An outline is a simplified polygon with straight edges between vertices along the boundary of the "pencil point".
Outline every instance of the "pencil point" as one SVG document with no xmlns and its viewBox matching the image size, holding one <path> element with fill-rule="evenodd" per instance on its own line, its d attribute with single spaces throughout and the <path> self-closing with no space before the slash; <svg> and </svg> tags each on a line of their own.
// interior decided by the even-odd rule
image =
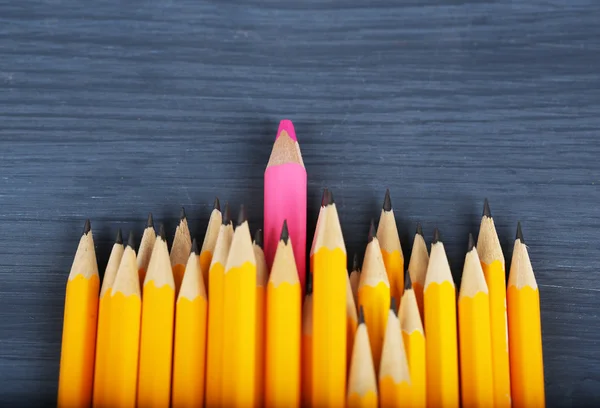
<svg viewBox="0 0 600 408">
<path fill-rule="evenodd" d="M 148 216 L 146 228 L 154 228 L 153 217 L 152 213 L 150 212 Z"/>
<path fill-rule="evenodd" d="M 283 241 L 285 245 L 287 245 L 289 240 L 289 234 L 287 220 L 288 219 L 284 220 L 281 234 L 280 239 L 281 240 Z"/>
<path fill-rule="evenodd" d="M 364 309 L 362 305 L 359 306 L 358 322 L 359 326 L 361 324 L 365 324 Z"/>
<path fill-rule="evenodd" d="M 237 226 L 239 226 L 243 224 L 243 223 L 247 221 L 247 216 L 245 206 L 242 204 L 240 207 L 240 209 L 238 217 Z"/>
<path fill-rule="evenodd" d="M 220 211 L 220 202 L 218 197 L 215 197 L 214 203 L 213 205 L 213 209 L 216 210 Z"/>
<path fill-rule="evenodd" d="M 358 255 L 359 254 L 355 253 L 353 259 L 353 265 L 352 270 L 355 271 L 359 271 L 359 262 Z"/>
<path fill-rule="evenodd" d="M 226 202 L 222 218 L 222 223 L 223 225 L 227 225 L 231 222 L 230 215 L 230 211 L 228 202 Z"/>
<path fill-rule="evenodd" d="M 115 243 L 116 244 L 122 245 L 123 244 L 122 233 L 121 229 L 119 227 L 116 238 Z"/>
<path fill-rule="evenodd" d="M 416 234 L 421 235 L 423 238 L 424 234 L 423 236 L 422 226 L 420 222 L 417 222 L 416 230 Z"/>
<path fill-rule="evenodd" d="M 329 199 L 329 203 L 327 204 L 332 205 L 330 204 L 335 204 L 335 203 L 332 191 L 330 189 L 328 193 Z"/>
<path fill-rule="evenodd" d="M 487 198 L 486 197 L 484 201 L 483 216 L 490 218 L 492 218 L 491 211 L 489 206 L 489 202 Z"/>
<path fill-rule="evenodd" d="M 159 235 L 161 239 L 165 242 L 166 242 L 166 236 L 164 224 L 161 223 L 159 227 Z"/>
<path fill-rule="evenodd" d="M 523 237 L 523 235 L 521 227 L 520 220 L 517 225 L 516 239 L 520 240 L 523 245 L 525 243 Z"/>
<path fill-rule="evenodd" d="M 408 269 L 405 274 L 405 278 L 404 287 L 405 290 L 408 290 L 412 289 L 412 280 L 410 276 Z"/>
<path fill-rule="evenodd" d="M 435 244 L 441 241 L 440 236 L 440 234 L 438 228 L 435 228 L 434 231 L 432 244 Z"/>
<path fill-rule="evenodd" d="M 90 232 L 91 230 L 91 224 L 90 219 L 87 219 L 85 223 L 82 235 L 84 235 Z"/>
<path fill-rule="evenodd" d="M 329 204 L 329 190 L 326 188 L 324 188 L 322 196 L 321 205 L 321 207 L 324 207 Z"/>
<path fill-rule="evenodd" d="M 467 252 L 469 252 L 473 250 L 475 246 L 475 244 L 474 239 L 472 233 L 469 233 L 468 249 Z"/>
<path fill-rule="evenodd" d="M 312 275 L 309 271 L 306 275 L 306 279 L 305 284 L 306 288 L 306 295 L 311 295 L 313 290 L 312 280 Z"/>
<path fill-rule="evenodd" d="M 392 209 L 392 205 L 391 200 L 390 193 L 389 189 L 386 189 L 386 191 L 383 206 L 383 210 L 387 212 L 391 211 Z"/>
<path fill-rule="evenodd" d="M 135 250 L 135 245 L 133 231 L 130 231 L 128 239 L 127 246 L 133 248 L 131 249 Z"/>
<path fill-rule="evenodd" d="M 200 253 L 200 249 L 197 241 L 196 238 L 194 238 L 192 244 L 192 246 L 191 251 L 196 254 L 194 255 L 199 255 Z"/>
<path fill-rule="evenodd" d="M 376 232 L 373 219 L 371 219 L 369 231 L 368 238 L 368 243 L 372 242 L 373 240 L 376 236 Z"/>
<path fill-rule="evenodd" d="M 292 140 L 297 141 L 297 139 L 294 127 L 292 121 L 287 119 L 284 119 L 280 121 L 280 122 L 276 138 L 276 141 L 280 136 L 283 130 L 284 131 L 285 131 Z"/>
<path fill-rule="evenodd" d="M 181 208 L 180 216 L 180 220 L 182 221 L 186 219 L 186 215 L 184 207 Z"/>
<path fill-rule="evenodd" d="M 396 305 L 396 301 L 395 297 L 391 297 L 390 302 L 390 310 L 392 310 L 396 315 L 397 309 Z"/>
<path fill-rule="evenodd" d="M 254 240 L 254 244 L 258 246 L 262 249 L 263 247 L 263 231 L 262 229 L 258 229 L 255 233 Z"/>
</svg>

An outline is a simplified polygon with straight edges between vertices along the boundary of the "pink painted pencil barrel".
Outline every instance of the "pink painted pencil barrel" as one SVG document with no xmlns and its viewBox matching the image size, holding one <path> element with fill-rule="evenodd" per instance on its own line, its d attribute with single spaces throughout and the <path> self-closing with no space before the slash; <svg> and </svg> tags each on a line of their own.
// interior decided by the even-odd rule
<svg viewBox="0 0 600 408">
<path fill-rule="evenodd" d="M 281 226 L 286 219 L 302 289 L 305 285 L 306 257 L 307 176 L 293 125 L 290 120 L 281 120 L 277 135 L 265 173 L 264 180 L 264 247 L 266 259 L 269 269 L 271 268 L 281 231 Z"/>
</svg>

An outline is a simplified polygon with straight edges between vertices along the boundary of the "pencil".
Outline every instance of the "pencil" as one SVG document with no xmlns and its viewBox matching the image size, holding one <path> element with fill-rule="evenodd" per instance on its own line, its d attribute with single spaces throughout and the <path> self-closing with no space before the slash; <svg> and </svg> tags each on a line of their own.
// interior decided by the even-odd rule
<svg viewBox="0 0 600 408">
<path fill-rule="evenodd" d="M 315 247 L 317 242 L 317 238 L 319 230 L 323 217 L 324 208 L 329 196 L 329 192 L 326 187 L 323 192 L 317 220 L 315 230 L 311 247 L 309 254 L 309 270 L 312 275 L 314 272 L 314 259 Z"/>
<path fill-rule="evenodd" d="M 156 239 L 156 234 L 154 228 L 153 218 L 152 213 L 149 213 L 146 226 L 143 233 L 137 257 L 137 261 L 140 287 L 143 287 L 144 282 L 147 270 Z"/>
<path fill-rule="evenodd" d="M 382 347 L 390 304 L 390 287 L 378 240 L 375 234 L 375 228 L 372 220 L 371 222 L 367 246 L 364 258 L 358 292 L 359 304 L 364 308 L 365 318 L 368 323 L 368 332 L 376 371 L 378 371 L 380 362 Z"/>
<path fill-rule="evenodd" d="M 100 282 L 90 222 L 87 220 L 73 261 L 66 288 L 60 366 L 57 407 L 80 407 L 90 406 L 92 402 L 94 363 L 96 340 L 96 332 Z"/>
<path fill-rule="evenodd" d="M 426 341 L 421 318 L 419 313 L 417 301 L 412 285 L 411 277 L 407 270 L 404 281 L 405 287 L 399 309 L 400 326 L 402 331 L 403 342 L 409 367 L 411 382 L 411 396 L 412 408 L 426 407 Z"/>
<path fill-rule="evenodd" d="M 426 343 L 427 404 L 432 407 L 459 407 L 459 394 L 456 303 L 456 291 L 443 244 L 440 239 L 437 227 L 434 232 L 424 289 L 424 302 Z"/>
<path fill-rule="evenodd" d="M 333 197 L 330 191 L 325 194 L 322 219 L 318 227 L 314 252 L 313 297 L 313 336 L 312 359 L 312 406 L 317 407 L 340 407 L 344 406 L 346 394 L 346 282 L 346 250 L 337 211 Z"/>
<path fill-rule="evenodd" d="M 301 398 L 302 406 L 307 408 L 311 406 L 312 394 L 312 344 L 313 340 L 312 336 L 313 328 L 313 308 L 312 285 L 312 275 L 309 271 L 306 276 L 306 286 L 302 314 L 302 330 L 301 371 Z"/>
<path fill-rule="evenodd" d="M 229 207 L 226 203 L 222 218 L 222 222 L 210 266 L 208 279 L 210 302 L 208 310 L 207 353 L 206 382 L 206 407 L 221 407 L 222 391 L 223 334 L 224 312 L 224 274 L 233 234 L 233 225 L 230 219 Z"/>
<path fill-rule="evenodd" d="M 224 298 L 224 315 L 222 379 L 222 406 L 231 407 L 252 407 L 255 402 L 255 380 L 256 304 L 257 268 L 245 208 L 241 206 L 237 226 L 235 230 L 226 264 L 223 286 Z"/>
<path fill-rule="evenodd" d="M 396 314 L 396 303 L 394 298 L 392 298 L 386 326 L 386 330 L 382 350 L 381 363 L 378 380 L 379 388 L 379 398 L 381 407 L 390 407 L 414 406 L 413 389 L 403 339 L 400 326 L 400 322 Z"/>
<path fill-rule="evenodd" d="M 127 245 L 124 251 L 111 292 L 111 298 L 110 302 L 112 311 L 109 332 L 109 364 L 106 389 L 108 390 L 104 398 L 105 406 L 113 408 L 128 408 L 136 406 L 137 381 L 141 318 L 141 296 L 138 271 L 133 234 L 130 233 Z"/>
<path fill-rule="evenodd" d="M 191 238 L 186 215 L 184 208 L 182 206 L 180 216 L 180 221 L 176 230 L 171 250 L 170 257 L 175 285 L 176 295 L 179 291 L 184 273 L 188 257 L 191 250 Z"/>
<path fill-rule="evenodd" d="M 544 377 L 541 326 L 539 291 L 523 236 L 520 223 L 517 227 L 517 234 L 514 246 L 512 259 L 508 282 L 507 300 L 508 304 L 508 321 L 511 379 L 512 400 L 514 408 L 529 407 L 545 407 Z"/>
<path fill-rule="evenodd" d="M 208 275 L 210 266 L 214 252 L 222 221 L 222 215 L 220 209 L 220 203 L 218 198 L 215 198 L 213 209 L 210 216 L 207 228 L 202 245 L 200 253 L 200 263 L 205 289 L 208 285 Z"/>
<path fill-rule="evenodd" d="M 394 298 L 399 302 L 404 288 L 404 259 L 390 196 L 390 192 L 387 188 L 377 230 L 377 236 L 381 249 L 383 260 L 388 278 L 390 289 L 390 296 Z"/>
<path fill-rule="evenodd" d="M 260 407 L 264 406 L 264 385 L 265 345 L 265 318 L 266 290 L 268 277 L 268 273 L 263 248 L 263 233 L 262 229 L 258 229 L 255 233 L 253 244 L 253 248 L 255 256 L 257 273 L 256 292 L 256 379 L 256 384 L 255 388 L 256 394 L 256 406 Z"/>
<path fill-rule="evenodd" d="M 492 369 L 492 346 L 490 330 L 490 314 L 488 289 L 472 235 L 469 233 L 469 243 L 464 265 L 458 301 L 458 312 L 460 351 L 460 370 L 462 406 L 466 408 L 471 407 L 485 407 L 494 406 L 494 379 Z"/>
<path fill-rule="evenodd" d="M 208 305 L 201 265 L 201 251 L 195 238 L 192 244 L 192 250 L 188 259 L 185 272 L 176 305 L 176 314 L 174 340 L 172 398 L 172 408 L 187 407 L 201 407 L 204 403 L 206 351 L 207 312 Z"/>
<path fill-rule="evenodd" d="M 348 381 L 347 408 L 376 408 L 378 405 L 378 398 L 377 383 L 367 327 L 365 324 L 365 317 L 362 305 L 359 308 L 359 316 L 358 325 L 353 350 Z"/>
<path fill-rule="evenodd" d="M 278 244 L 280 231 L 283 221 L 287 220 L 297 266 L 300 282 L 304 285 L 306 269 L 306 230 L 307 208 L 307 176 L 293 124 L 290 120 L 281 120 L 276 138 L 264 176 L 264 238 L 265 254 L 268 267 L 271 267 Z"/>
<path fill-rule="evenodd" d="M 496 408 L 506 408 L 511 406 L 510 366 L 509 361 L 506 301 L 506 285 L 505 262 L 501 247 L 489 206 L 489 201 L 485 199 L 483 212 L 477 244 L 477 248 L 489 293 L 489 301 L 492 349 L 492 362 L 494 383 L 494 399 Z"/>
<path fill-rule="evenodd" d="M 301 341 L 301 289 L 294 257 L 292 238 L 289 234 L 287 221 L 284 221 L 280 239 L 269 278 L 267 289 L 266 336 L 266 363 L 265 402 L 267 407 L 285 407 L 289 408 L 300 407 L 300 380 L 301 374 L 300 363 Z"/>
<path fill-rule="evenodd" d="M 155 243 L 143 286 L 143 294 L 139 364 L 137 404 L 142 407 L 168 407 L 170 403 L 171 387 L 173 332 L 175 305 L 175 284 L 163 225 L 161 224 L 159 236 Z"/>
<path fill-rule="evenodd" d="M 358 254 L 354 254 L 352 267 L 351 272 L 349 277 L 352 294 L 355 305 L 358 305 L 358 289 L 360 278 L 360 268 L 358 258 Z"/>
<path fill-rule="evenodd" d="M 354 338 L 358 324 L 358 320 L 356 304 L 353 296 L 350 279 L 348 273 L 346 281 L 347 282 L 346 299 L 346 317 L 347 321 L 346 330 L 346 334 L 347 342 L 346 340 L 347 361 L 350 361 L 352 354 Z M 349 370 L 349 365 L 347 367 Z"/>
<path fill-rule="evenodd" d="M 107 368 L 109 364 L 108 356 L 109 338 L 109 331 L 111 316 L 111 306 L 110 308 L 111 291 L 124 250 L 121 230 L 119 229 L 109 257 L 101 287 L 98 314 L 97 339 L 96 350 L 94 380 L 93 397 L 93 407 L 104 407 L 103 399 L 107 392 L 106 385 Z"/>
<path fill-rule="evenodd" d="M 421 321 L 423 321 L 425 316 L 424 311 L 423 289 L 425 284 L 426 277 L 429 260 L 429 256 L 427 248 L 420 223 L 418 223 L 414 239 L 408 270 L 409 275 L 411 279 L 411 284 L 418 306 Z"/>
</svg>

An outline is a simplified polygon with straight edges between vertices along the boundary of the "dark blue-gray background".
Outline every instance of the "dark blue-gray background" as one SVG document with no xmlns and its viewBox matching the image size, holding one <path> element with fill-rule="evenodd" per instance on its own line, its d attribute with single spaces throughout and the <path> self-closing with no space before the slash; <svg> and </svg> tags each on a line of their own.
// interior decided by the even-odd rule
<svg viewBox="0 0 600 408">
<path fill-rule="evenodd" d="M 488 196 L 509 265 L 516 222 L 521 220 L 541 292 L 547 398 L 549 406 L 577 406 L 600 402 L 600 281 L 597 277 L 599 260 L 600 190 L 600 4 L 596 1 L 495 1 L 317 2 L 134 1 L 130 2 L 3 2 L 0 6 L 0 406 L 13 402 L 53 405 L 56 394 L 65 283 L 85 218 L 91 217 L 100 268 L 105 266 L 117 227 L 140 236 L 149 210 L 174 233 L 180 205 L 186 206 L 193 234 L 201 239 L 215 194 L 234 205 L 247 204 L 253 230 L 262 223 L 262 177 L 280 118 L 294 120 L 309 177 L 309 233 L 312 237 L 322 187 L 331 187 L 337 201 L 349 254 L 364 252 L 369 218 L 378 217 L 386 186 L 390 188 L 407 260 L 416 221 L 421 221 L 429 242 L 434 225 L 440 228 L 455 276 L 460 274 L 469 231 L 477 232 L 484 197 Z"/>
</svg>

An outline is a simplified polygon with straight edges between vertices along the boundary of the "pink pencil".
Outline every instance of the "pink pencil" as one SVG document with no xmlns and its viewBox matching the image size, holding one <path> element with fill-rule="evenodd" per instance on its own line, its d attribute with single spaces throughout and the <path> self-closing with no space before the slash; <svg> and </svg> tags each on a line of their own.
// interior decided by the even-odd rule
<svg viewBox="0 0 600 408">
<path fill-rule="evenodd" d="M 281 231 L 281 226 L 286 219 L 302 289 L 305 285 L 306 241 L 307 193 L 307 175 L 293 125 L 290 120 L 281 120 L 277 135 L 265 173 L 264 180 L 264 248 L 267 265 L 271 268 Z"/>
</svg>

